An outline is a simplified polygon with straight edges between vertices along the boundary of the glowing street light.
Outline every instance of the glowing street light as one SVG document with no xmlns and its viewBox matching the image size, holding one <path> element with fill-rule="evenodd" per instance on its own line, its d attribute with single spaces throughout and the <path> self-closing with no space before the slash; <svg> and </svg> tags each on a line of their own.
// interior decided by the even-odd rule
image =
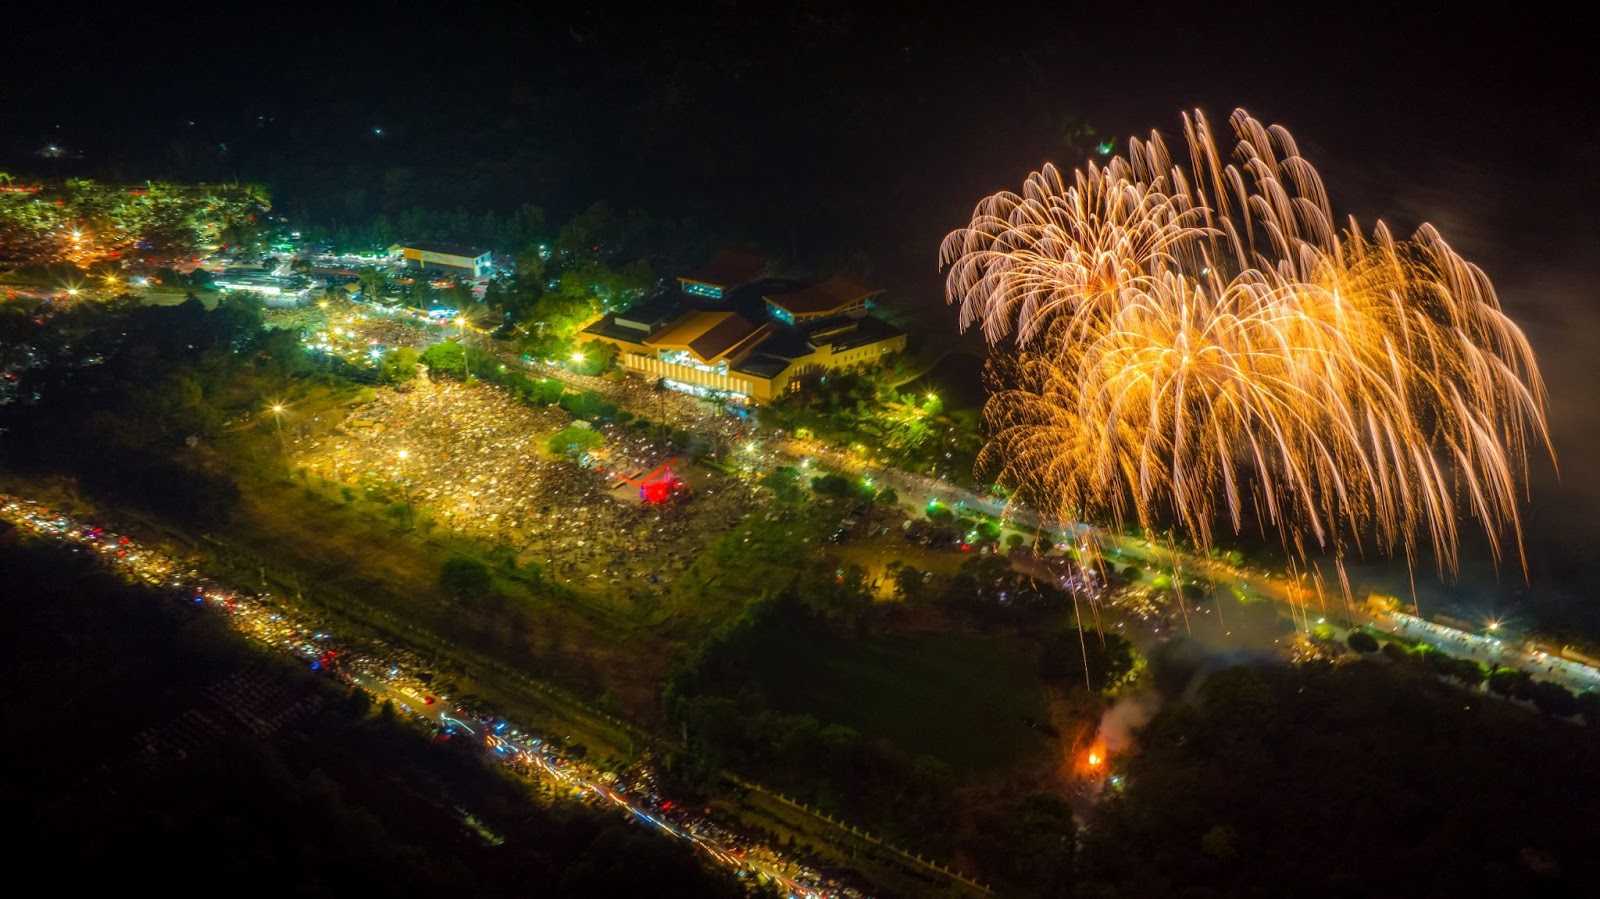
<svg viewBox="0 0 1600 899">
<path fill-rule="evenodd" d="M 584 353 L 580 351 L 576 351 L 571 354 L 571 361 L 576 364 L 582 364 L 586 358 Z"/>
<path fill-rule="evenodd" d="M 289 458 L 287 454 L 286 441 L 282 426 L 282 418 L 286 408 L 282 403 L 275 403 L 269 408 L 274 417 L 275 426 L 286 470 L 290 469 Z"/>
</svg>

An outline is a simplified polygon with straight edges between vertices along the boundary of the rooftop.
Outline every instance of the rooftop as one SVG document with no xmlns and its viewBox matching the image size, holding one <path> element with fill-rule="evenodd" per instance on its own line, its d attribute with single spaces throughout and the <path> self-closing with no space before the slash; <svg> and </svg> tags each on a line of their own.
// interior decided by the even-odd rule
<svg viewBox="0 0 1600 899">
<path fill-rule="evenodd" d="M 639 302 L 614 316 L 616 323 L 621 326 L 652 332 L 672 318 L 679 310 L 679 300 L 675 296 L 659 295 Z"/>
<path fill-rule="evenodd" d="M 637 343 L 642 343 L 647 336 L 647 332 L 615 322 L 616 316 L 612 315 L 607 315 L 583 328 L 579 333 L 583 334 L 600 336 L 622 341 Z"/>
<path fill-rule="evenodd" d="M 859 318 L 840 315 L 820 320 L 809 324 L 804 328 L 807 341 L 815 346 L 829 345 L 837 352 L 891 338 L 904 333 L 901 329 L 871 315 Z"/>
<path fill-rule="evenodd" d="M 764 296 L 767 301 L 795 315 L 811 315 L 829 313 L 882 294 L 884 290 L 872 288 L 848 276 L 836 275 L 809 287 L 795 292 Z"/>
<path fill-rule="evenodd" d="M 694 311 L 685 315 L 655 335 L 645 338 L 644 343 L 652 348 L 687 350 L 704 364 L 710 364 L 727 356 L 741 347 L 764 337 L 769 328 L 754 325 L 742 316 L 731 312 Z"/>
<path fill-rule="evenodd" d="M 792 364 L 792 360 L 766 354 L 764 345 L 760 351 L 754 352 L 732 367 L 732 371 L 768 379 L 776 378 Z"/>
<path fill-rule="evenodd" d="M 792 360 L 810 355 L 815 350 L 808 342 L 804 333 L 792 326 L 781 324 L 775 324 L 771 336 L 759 348 L 760 354 L 779 359 Z"/>
<path fill-rule="evenodd" d="M 756 279 L 765 272 L 769 261 L 763 256 L 748 251 L 725 249 L 714 254 L 709 261 L 691 273 L 678 277 L 679 281 L 696 283 L 725 288 L 737 286 Z"/>
<path fill-rule="evenodd" d="M 405 242 L 397 245 L 405 249 L 476 259 L 491 252 L 486 249 L 477 248 L 466 245 L 427 241 Z"/>
<path fill-rule="evenodd" d="M 713 308 L 738 312 L 753 321 L 765 320 L 772 316 L 765 297 L 769 295 L 787 293 L 798 290 L 805 286 L 805 282 L 787 278 L 764 278 L 727 291 L 722 299 L 714 301 L 691 297 L 690 301 L 701 308 Z"/>
</svg>

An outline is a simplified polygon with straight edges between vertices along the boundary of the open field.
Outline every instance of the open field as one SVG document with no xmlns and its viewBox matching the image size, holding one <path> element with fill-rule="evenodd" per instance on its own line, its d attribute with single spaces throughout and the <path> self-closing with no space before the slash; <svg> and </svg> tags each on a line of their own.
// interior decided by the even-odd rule
<svg viewBox="0 0 1600 899">
<path fill-rule="evenodd" d="M 854 640 L 813 632 L 794 636 L 791 645 L 773 647 L 761 680 L 778 707 L 858 729 L 867 736 L 887 738 L 913 754 L 929 754 L 950 763 L 958 772 L 981 773 L 1017 764 L 1042 747 L 1046 740 L 1021 720 L 1048 721 L 1047 707 L 1031 662 L 1006 639 L 959 633 L 898 634 Z"/>
</svg>

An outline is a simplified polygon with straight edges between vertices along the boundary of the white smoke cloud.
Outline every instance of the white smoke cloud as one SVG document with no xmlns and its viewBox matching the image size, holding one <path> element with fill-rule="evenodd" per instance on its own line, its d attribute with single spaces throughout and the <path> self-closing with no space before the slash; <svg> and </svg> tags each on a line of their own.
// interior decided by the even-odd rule
<svg viewBox="0 0 1600 899">
<path fill-rule="evenodd" d="M 1103 714 L 1099 728 L 1100 737 L 1105 743 L 1108 753 L 1116 753 L 1127 749 L 1135 744 L 1135 732 L 1149 721 L 1160 707 L 1162 701 L 1159 694 L 1152 690 L 1118 698 Z"/>
</svg>

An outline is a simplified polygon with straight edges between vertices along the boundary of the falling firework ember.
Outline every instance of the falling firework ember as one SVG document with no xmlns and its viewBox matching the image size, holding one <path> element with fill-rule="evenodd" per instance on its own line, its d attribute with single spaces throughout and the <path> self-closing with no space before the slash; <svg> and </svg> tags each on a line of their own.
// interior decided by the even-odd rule
<svg viewBox="0 0 1600 899">
<path fill-rule="evenodd" d="M 1230 119 L 1236 146 L 1228 157 L 1200 112 L 1183 117 L 1188 158 L 1175 160 L 1160 137 L 1130 141 L 1128 155 L 1065 175 L 1050 165 L 1028 177 L 1021 194 L 1001 192 L 979 203 L 969 224 L 946 237 L 941 249 L 949 302 L 959 303 L 962 327 L 980 327 L 991 345 L 1015 344 L 1005 382 L 984 410 L 991 439 L 981 458 L 1016 498 L 1060 523 L 1096 518 L 1152 528 L 1174 523 L 1204 549 L 1223 523 L 1237 533 L 1252 516 L 1300 559 L 1325 548 L 1342 558 L 1372 539 L 1384 553 L 1402 552 L 1409 564 L 1430 549 L 1441 571 L 1456 569 L 1462 517 L 1478 518 L 1498 561 L 1507 538 L 1522 555 L 1518 502 L 1531 449 L 1549 451 L 1544 389 L 1531 348 L 1520 330 L 1503 314 L 1489 279 L 1426 224 L 1408 239 L 1396 239 L 1385 225 L 1336 227 L 1320 177 L 1283 127 L 1263 125 L 1239 110 Z"/>
</svg>

